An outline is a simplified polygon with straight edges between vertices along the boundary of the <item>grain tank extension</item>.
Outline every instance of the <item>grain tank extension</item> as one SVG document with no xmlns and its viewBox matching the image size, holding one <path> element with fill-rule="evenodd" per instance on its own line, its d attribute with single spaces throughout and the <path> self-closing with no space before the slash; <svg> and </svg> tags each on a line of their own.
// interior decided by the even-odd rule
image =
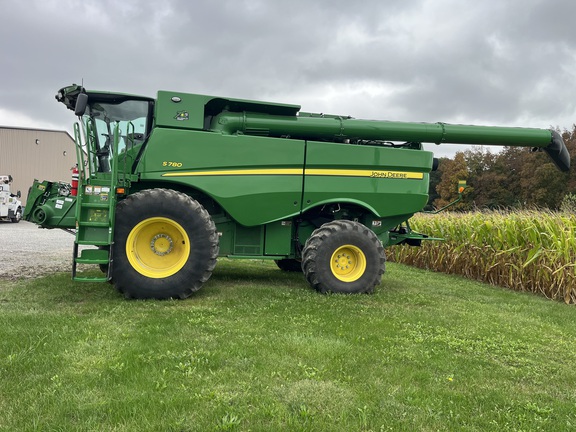
<svg viewBox="0 0 576 432">
<path fill-rule="evenodd" d="M 75 233 L 72 276 L 76 281 L 110 281 L 128 298 L 184 298 L 198 290 L 211 275 L 218 257 L 274 260 L 283 271 L 302 271 L 310 284 L 320 292 L 360 293 L 371 292 L 381 279 L 385 266 L 385 247 L 402 243 L 417 246 L 428 236 L 411 231 L 408 220 L 428 202 L 429 175 L 436 163 L 431 152 L 423 150 L 422 143 L 524 146 L 544 150 L 561 171 L 569 171 L 570 157 L 560 135 L 552 130 L 361 120 L 345 116 L 300 112 L 300 106 L 164 91 L 159 91 L 156 98 L 89 90 L 75 84 L 60 90 L 56 98 L 80 118 L 75 128 L 78 165 L 78 185 L 36 180 L 30 190 L 24 218 L 46 228 L 61 228 Z M 83 271 L 90 264 L 102 269 L 103 275 Z"/>
</svg>

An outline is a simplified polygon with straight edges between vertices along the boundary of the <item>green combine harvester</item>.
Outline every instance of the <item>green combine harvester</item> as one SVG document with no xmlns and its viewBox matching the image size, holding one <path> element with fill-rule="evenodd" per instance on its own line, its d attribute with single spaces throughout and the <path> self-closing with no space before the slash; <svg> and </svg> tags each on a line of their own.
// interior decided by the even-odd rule
<svg viewBox="0 0 576 432">
<path fill-rule="evenodd" d="M 570 157 L 561 136 L 553 130 L 359 120 L 352 117 L 301 112 L 300 106 L 164 91 L 159 91 L 156 98 L 89 90 L 75 84 L 60 90 L 55 98 L 80 117 L 74 128 L 79 172 L 71 184 L 36 180 L 29 192 L 24 218 L 46 228 L 61 228 L 75 233 L 72 273 L 74 281 L 109 281 L 128 298 L 184 298 L 196 291 L 210 278 L 219 257 L 275 260 L 281 270 L 303 272 L 310 285 L 320 292 L 353 293 L 372 292 L 385 270 L 385 247 L 402 243 L 417 246 L 428 236 L 411 231 L 408 220 L 428 204 L 429 174 L 437 164 L 431 152 L 423 150 L 422 143 L 522 146 L 544 150 L 561 171 L 569 171 Z M 103 275 L 80 271 L 78 264 L 99 266 Z"/>
</svg>

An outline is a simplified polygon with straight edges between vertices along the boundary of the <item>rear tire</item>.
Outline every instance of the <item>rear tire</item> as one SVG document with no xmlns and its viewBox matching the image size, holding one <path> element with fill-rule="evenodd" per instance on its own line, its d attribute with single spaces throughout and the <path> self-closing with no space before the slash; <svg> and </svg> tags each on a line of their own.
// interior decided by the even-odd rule
<svg viewBox="0 0 576 432">
<path fill-rule="evenodd" d="M 382 275 L 385 270 L 385 253 L 381 242 L 372 230 L 357 222 L 345 220 L 337 220 L 325 224 L 313 232 L 304 246 L 302 264 L 304 275 L 312 287 L 322 293 L 330 292 L 351 294 L 356 293 L 372 293 L 376 285 L 380 283 Z"/>
<path fill-rule="evenodd" d="M 196 201 L 187 195 L 176 191 L 164 189 L 152 189 L 138 192 L 118 203 L 117 207 L 114 240 L 113 282 L 116 288 L 128 298 L 147 299 L 186 298 L 199 289 L 210 277 L 215 266 L 218 253 L 218 236 L 215 225 L 207 211 Z"/>
</svg>

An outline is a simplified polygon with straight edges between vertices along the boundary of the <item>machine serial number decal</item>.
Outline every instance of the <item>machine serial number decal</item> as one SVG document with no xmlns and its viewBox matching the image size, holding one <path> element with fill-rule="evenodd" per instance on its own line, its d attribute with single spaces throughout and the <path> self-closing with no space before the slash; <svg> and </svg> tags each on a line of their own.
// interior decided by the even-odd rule
<svg viewBox="0 0 576 432">
<path fill-rule="evenodd" d="M 164 161 L 163 163 L 162 161 L 162 166 L 165 167 L 176 167 L 178 168 L 183 166 L 183 163 L 179 162 L 168 161 Z"/>
</svg>

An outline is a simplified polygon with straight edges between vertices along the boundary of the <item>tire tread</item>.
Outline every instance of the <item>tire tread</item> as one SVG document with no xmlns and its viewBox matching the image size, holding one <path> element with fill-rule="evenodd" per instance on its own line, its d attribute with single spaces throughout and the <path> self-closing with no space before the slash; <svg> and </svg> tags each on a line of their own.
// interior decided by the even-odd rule
<svg viewBox="0 0 576 432">
<path fill-rule="evenodd" d="M 361 293 L 372 293 L 376 285 L 380 283 L 383 274 L 385 270 L 385 252 L 381 242 L 372 230 L 358 222 L 346 220 L 336 220 L 327 223 L 316 229 L 306 242 L 304 248 L 302 258 L 302 268 L 306 279 L 313 288 L 321 293 L 334 292 Z M 373 273 L 374 273 L 364 285 L 352 291 L 345 291 L 330 283 L 326 275 L 326 271 L 319 262 L 319 254 L 326 253 L 322 249 L 323 243 L 328 239 L 334 236 L 342 236 L 349 232 L 356 233 L 368 240 L 378 255 L 378 260 L 379 264 Z"/>
<path fill-rule="evenodd" d="M 154 204 L 154 211 L 159 214 L 174 212 L 175 207 L 182 213 L 189 212 L 194 214 L 195 223 L 200 225 L 201 232 L 199 236 L 207 246 L 203 252 L 203 269 L 194 272 L 194 278 L 190 279 L 187 274 L 182 274 L 182 270 L 167 278 L 156 280 L 139 275 L 129 276 L 136 272 L 131 267 L 129 272 L 118 268 L 118 261 L 123 265 L 131 265 L 122 262 L 124 258 L 119 258 L 119 254 L 115 252 L 115 263 L 112 268 L 114 275 L 113 279 L 116 289 L 126 297 L 138 299 L 151 298 L 161 299 L 174 298 L 184 299 L 200 289 L 205 282 L 209 279 L 216 265 L 219 250 L 218 243 L 219 239 L 215 224 L 209 214 L 200 203 L 183 193 L 169 189 L 159 188 L 136 192 L 117 204 L 117 214 L 115 232 L 115 242 L 124 245 L 125 239 L 117 238 L 124 233 L 129 233 L 135 223 L 133 218 L 129 216 L 143 212 L 150 212 L 150 206 Z M 146 278 L 148 280 L 147 287 L 142 286 Z M 156 285 L 160 288 L 150 288 L 150 285 Z M 197 241 L 195 238 L 191 238 L 191 242 Z M 123 251 L 122 257 L 126 256 Z"/>
</svg>

